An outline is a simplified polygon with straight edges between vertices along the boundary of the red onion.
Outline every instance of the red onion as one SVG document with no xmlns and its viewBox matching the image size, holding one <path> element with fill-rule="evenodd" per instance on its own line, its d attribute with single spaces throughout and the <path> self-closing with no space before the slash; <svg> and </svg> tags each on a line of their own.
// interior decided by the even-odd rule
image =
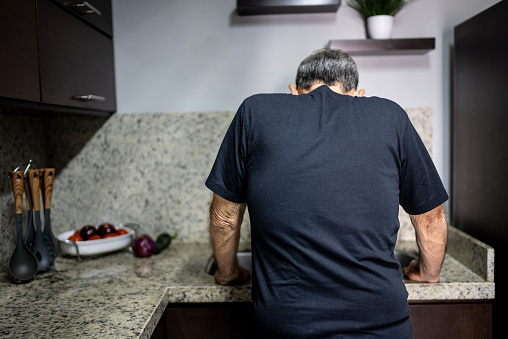
<svg viewBox="0 0 508 339">
<path fill-rule="evenodd" d="M 134 256 L 139 257 L 148 257 L 152 255 L 155 249 L 155 243 L 153 239 L 149 236 L 147 235 L 142 235 L 135 238 L 132 244 L 132 248 Z"/>
</svg>

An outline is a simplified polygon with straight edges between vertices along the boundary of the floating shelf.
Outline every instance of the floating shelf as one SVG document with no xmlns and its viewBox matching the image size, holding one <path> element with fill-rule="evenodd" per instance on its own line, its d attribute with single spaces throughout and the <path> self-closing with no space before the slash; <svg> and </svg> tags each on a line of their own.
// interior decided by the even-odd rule
<svg viewBox="0 0 508 339">
<path fill-rule="evenodd" d="M 372 39 L 350 40 L 330 40 L 328 47 L 330 49 L 340 49 L 351 55 L 412 55 L 419 55 L 424 54 L 435 48 L 435 38 L 412 38 L 410 39 L 390 39 L 382 40 Z"/>
<path fill-rule="evenodd" d="M 241 16 L 248 15 L 282 14 L 320 13 L 324 13 L 337 12 L 342 0 L 237 0 L 237 14 Z"/>
</svg>

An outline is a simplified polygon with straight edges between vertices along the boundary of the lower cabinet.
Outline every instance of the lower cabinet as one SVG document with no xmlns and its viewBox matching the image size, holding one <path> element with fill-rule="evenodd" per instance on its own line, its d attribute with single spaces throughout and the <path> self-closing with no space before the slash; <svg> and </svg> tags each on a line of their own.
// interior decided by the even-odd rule
<svg viewBox="0 0 508 339">
<path fill-rule="evenodd" d="M 251 303 L 200 303 L 198 304 L 170 304 L 167 308 L 153 334 L 152 339 L 172 338 L 181 339 L 207 338 L 212 339 L 218 338 L 225 339 L 230 338 L 235 339 L 256 338 L 253 322 L 253 311 Z M 492 338 L 492 303 L 488 301 L 477 302 L 451 301 L 441 302 L 436 301 L 432 302 L 410 302 L 410 317 L 413 328 L 413 339 L 424 338 L 470 339 L 477 338 L 485 339 Z"/>
<path fill-rule="evenodd" d="M 253 322 L 253 312 L 252 303 L 201 303 L 197 304 L 169 304 L 153 334 L 152 339 L 172 338 L 173 339 L 191 339 L 195 338 L 204 339 L 226 339 L 230 338 L 239 339 L 255 338 Z"/>
<path fill-rule="evenodd" d="M 442 338 L 458 338 L 462 339 L 473 338 L 483 339 L 492 338 L 492 303 L 487 301 L 477 302 L 450 302 L 432 302 L 410 303 L 410 317 L 413 329 L 413 339 Z"/>
</svg>

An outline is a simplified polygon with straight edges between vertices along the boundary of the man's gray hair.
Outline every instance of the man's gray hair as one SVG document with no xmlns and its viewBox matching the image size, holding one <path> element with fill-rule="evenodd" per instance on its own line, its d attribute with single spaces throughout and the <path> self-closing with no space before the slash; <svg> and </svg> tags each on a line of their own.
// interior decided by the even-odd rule
<svg viewBox="0 0 508 339">
<path fill-rule="evenodd" d="M 321 82 L 329 86 L 341 83 L 343 92 L 347 93 L 352 90 L 356 90 L 358 85 L 359 77 L 357 66 L 354 60 L 346 53 L 341 50 L 334 50 L 322 49 L 314 52 L 302 61 L 298 68 L 296 79 L 296 84 L 297 88 L 309 89 L 314 83 Z"/>
</svg>

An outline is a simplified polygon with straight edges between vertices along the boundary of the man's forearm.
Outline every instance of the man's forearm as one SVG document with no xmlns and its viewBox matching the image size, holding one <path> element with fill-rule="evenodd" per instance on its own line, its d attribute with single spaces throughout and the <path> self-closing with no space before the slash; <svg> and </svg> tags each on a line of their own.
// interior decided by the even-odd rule
<svg viewBox="0 0 508 339">
<path fill-rule="evenodd" d="M 442 263 L 444 258 L 447 240 L 447 223 L 443 204 L 426 213 L 419 215 L 414 215 L 410 216 L 416 232 L 416 239 L 420 252 L 419 269 L 419 275 L 418 280 L 430 282 L 438 282 L 440 278 L 440 272 Z"/>
<path fill-rule="evenodd" d="M 230 202 L 215 194 L 214 195 L 210 209 L 210 232 L 211 240 L 215 256 L 218 266 L 218 274 L 216 274 L 216 278 L 219 283 L 225 284 L 235 280 L 239 274 L 239 269 L 236 256 L 238 249 L 241 225 L 246 206 L 245 204 L 238 204 Z"/>
</svg>

